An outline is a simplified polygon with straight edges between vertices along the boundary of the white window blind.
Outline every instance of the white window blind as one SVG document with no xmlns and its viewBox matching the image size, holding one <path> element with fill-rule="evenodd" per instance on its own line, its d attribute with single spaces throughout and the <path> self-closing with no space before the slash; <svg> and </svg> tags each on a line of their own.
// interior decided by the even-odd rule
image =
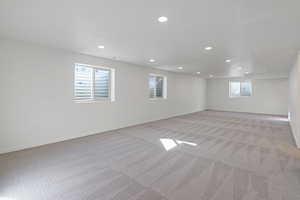
<svg viewBox="0 0 300 200">
<path fill-rule="evenodd" d="M 74 83 L 74 96 L 75 100 L 92 100 L 109 98 L 110 97 L 110 93 L 111 71 L 108 69 L 104 69 L 87 65 L 81 64 L 75 64 Z"/>
<path fill-rule="evenodd" d="M 229 96 L 232 97 L 248 97 L 252 95 L 252 86 L 251 81 L 236 81 L 234 80 L 229 82 Z"/>
<path fill-rule="evenodd" d="M 108 98 L 109 96 L 110 90 L 110 71 L 106 70 L 98 69 L 94 69 L 95 79 L 94 96 L 97 98 Z"/>
<path fill-rule="evenodd" d="M 165 88 L 165 77 L 157 75 L 150 75 L 149 78 L 149 82 L 150 98 L 164 98 L 165 96 L 165 92 L 166 92 L 164 88 Z"/>
</svg>

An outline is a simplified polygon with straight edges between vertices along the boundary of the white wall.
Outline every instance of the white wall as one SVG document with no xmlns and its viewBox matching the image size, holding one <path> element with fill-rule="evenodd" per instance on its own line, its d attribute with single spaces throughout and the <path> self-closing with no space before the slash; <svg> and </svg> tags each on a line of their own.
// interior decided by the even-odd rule
<svg viewBox="0 0 300 200">
<path fill-rule="evenodd" d="M 0 116 L 0 153 L 12 151 L 83 136 L 164 118 L 199 111 L 205 109 L 206 81 L 197 77 L 177 74 L 123 63 L 105 59 L 73 53 L 62 50 L 38 46 L 15 41 L 0 40 L 0 89 L 1 93 Z M 73 66 L 76 62 L 81 63 L 111 67 L 116 69 L 116 102 L 105 101 L 85 104 L 73 102 Z M 148 73 L 158 73 L 166 75 L 168 79 L 168 98 L 164 100 L 148 100 Z"/>
<path fill-rule="evenodd" d="M 294 65 L 291 69 L 289 79 L 289 87 L 290 85 L 289 92 L 289 115 L 291 128 L 297 145 L 300 149 L 300 117 L 299 119 L 300 113 L 300 52 L 297 57 L 296 61 Z"/>
<path fill-rule="evenodd" d="M 211 79 L 207 81 L 207 108 L 210 109 L 226 111 L 244 112 L 257 113 L 272 114 L 287 115 L 288 105 L 288 80 L 286 77 L 281 79 L 253 79 L 252 82 L 253 94 L 251 97 L 231 98 L 229 96 L 229 79 Z"/>
</svg>

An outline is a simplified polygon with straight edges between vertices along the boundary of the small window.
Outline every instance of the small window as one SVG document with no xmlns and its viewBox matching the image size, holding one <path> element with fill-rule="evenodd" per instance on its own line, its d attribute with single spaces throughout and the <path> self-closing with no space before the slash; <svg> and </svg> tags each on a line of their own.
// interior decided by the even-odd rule
<svg viewBox="0 0 300 200">
<path fill-rule="evenodd" d="M 75 64 L 74 83 L 74 96 L 75 100 L 94 100 L 107 99 L 111 99 L 112 95 L 112 69 L 107 68 L 103 68 L 82 64 Z"/>
<path fill-rule="evenodd" d="M 160 98 L 166 98 L 166 78 L 165 76 L 150 74 L 149 79 L 149 92 L 150 92 L 149 96 L 151 99 Z"/>
<path fill-rule="evenodd" d="M 230 81 L 229 84 L 229 96 L 232 97 L 248 97 L 252 95 L 252 86 L 251 81 Z"/>
</svg>

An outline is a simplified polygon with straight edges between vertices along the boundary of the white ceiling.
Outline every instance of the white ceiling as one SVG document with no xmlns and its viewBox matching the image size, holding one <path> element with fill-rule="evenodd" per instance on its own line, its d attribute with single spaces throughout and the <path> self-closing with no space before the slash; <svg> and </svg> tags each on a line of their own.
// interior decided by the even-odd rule
<svg viewBox="0 0 300 200">
<path fill-rule="evenodd" d="M 108 58 L 115 58 L 119 60 L 144 66 L 152 66 L 157 68 L 194 74 L 198 71 L 205 77 L 212 73 L 215 77 L 242 76 L 246 70 L 252 75 L 264 75 L 281 76 L 287 73 L 300 46 L 300 0 L 294 0 L 23 0 L 0 0 L 0 36 L 15 39 L 33 42 L 54 47 L 62 48 L 90 55 Z M 160 23 L 156 20 L 160 16 L 167 16 L 170 20 L 166 23 Z M 203 50 L 207 46 L 213 46 L 214 50 L 208 51 Z M 149 63 L 149 58 L 154 58 L 157 62 Z M 97 45 L 104 45 L 105 49 L 98 49 Z M 233 61 L 229 64 L 224 61 L 229 58 Z M 183 66 L 185 70 L 178 70 L 177 66 Z M 238 66 L 242 66 L 243 70 L 238 70 Z"/>
</svg>

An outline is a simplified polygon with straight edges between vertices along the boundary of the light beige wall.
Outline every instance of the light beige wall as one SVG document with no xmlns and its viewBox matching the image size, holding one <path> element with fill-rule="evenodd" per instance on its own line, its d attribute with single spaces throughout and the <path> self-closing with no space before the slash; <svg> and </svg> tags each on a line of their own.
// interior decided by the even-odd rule
<svg viewBox="0 0 300 200">
<path fill-rule="evenodd" d="M 230 79 L 211 79 L 207 81 L 207 108 L 210 109 L 226 111 L 244 112 L 272 114 L 287 115 L 288 105 L 288 78 L 283 78 L 279 79 L 252 79 L 253 94 L 251 97 L 231 98 L 229 96 L 229 83 Z"/>
<path fill-rule="evenodd" d="M 300 53 L 299 53 L 296 60 L 294 65 L 291 69 L 289 79 L 289 87 L 290 85 L 289 92 L 289 115 L 291 128 L 297 145 L 300 149 L 300 120 L 299 115 L 300 117 Z"/>
<path fill-rule="evenodd" d="M 0 153 L 12 151 L 83 136 L 164 118 L 199 111 L 205 109 L 206 81 L 195 76 L 182 75 L 163 71 L 158 71 L 151 68 L 137 66 L 100 58 L 73 53 L 61 50 L 43 47 L 15 41 L 0 40 L 0 89 L 1 93 L 0 116 Z M 116 69 L 116 102 L 103 101 L 95 103 L 81 104 L 73 102 L 73 63 L 81 63 L 111 67 Z M 148 100 L 148 77 L 149 73 L 157 73 L 166 75 L 168 84 L 168 98 L 164 100 Z"/>
</svg>

